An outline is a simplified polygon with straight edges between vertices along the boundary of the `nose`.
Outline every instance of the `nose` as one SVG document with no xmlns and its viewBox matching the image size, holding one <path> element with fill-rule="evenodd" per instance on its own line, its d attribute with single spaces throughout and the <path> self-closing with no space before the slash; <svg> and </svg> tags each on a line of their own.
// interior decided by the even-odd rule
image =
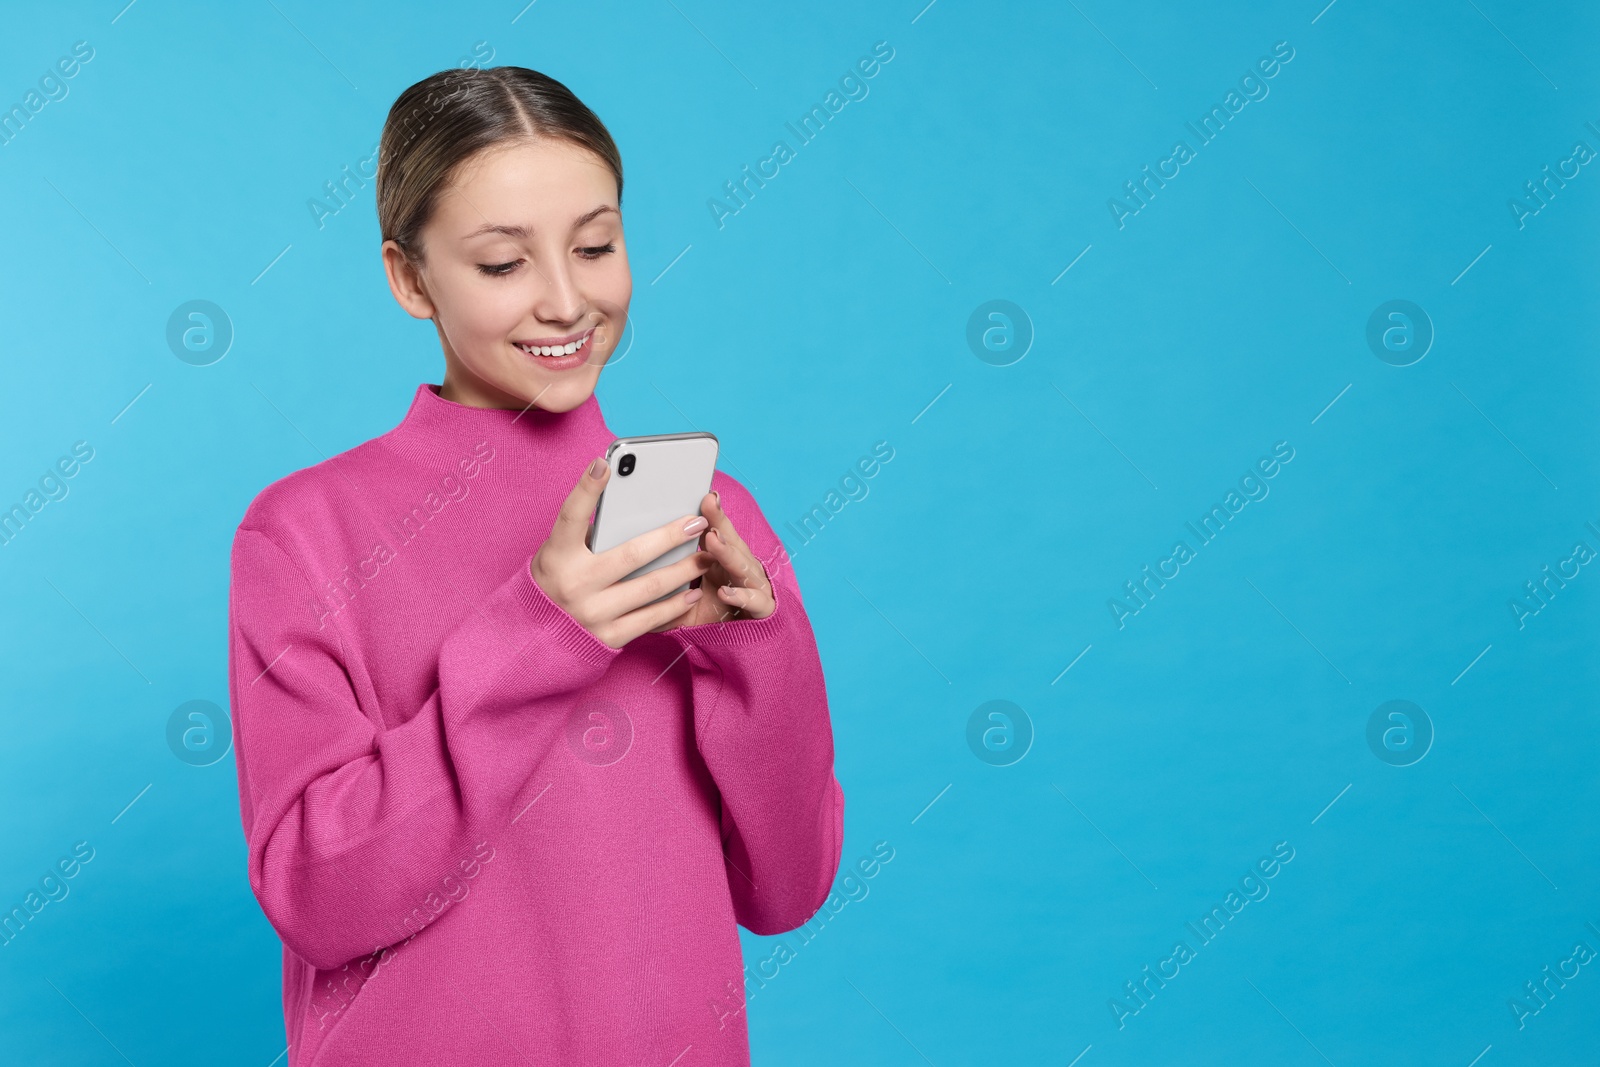
<svg viewBox="0 0 1600 1067">
<path fill-rule="evenodd" d="M 539 291 L 534 302 L 533 312 L 540 320 L 554 323 L 569 324 L 576 322 L 581 315 L 586 301 L 564 257 L 554 257 L 540 272 Z"/>
</svg>

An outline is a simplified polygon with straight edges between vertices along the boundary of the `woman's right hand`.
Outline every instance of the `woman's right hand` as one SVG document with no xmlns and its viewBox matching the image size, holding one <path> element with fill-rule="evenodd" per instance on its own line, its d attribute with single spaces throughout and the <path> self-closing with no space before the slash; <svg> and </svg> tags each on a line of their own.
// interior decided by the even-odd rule
<svg viewBox="0 0 1600 1067">
<path fill-rule="evenodd" d="M 708 552 L 699 550 L 679 561 L 625 582 L 620 579 L 681 543 L 698 537 L 708 524 L 703 515 L 687 515 L 597 554 L 586 543 L 589 521 L 610 473 L 604 458 L 596 458 L 563 503 L 548 539 L 539 547 L 530 564 L 531 577 L 550 599 L 610 648 L 620 648 L 638 636 L 680 616 L 703 595 L 701 588 L 691 588 L 658 603 L 650 603 L 670 590 L 705 573 L 713 564 Z"/>
</svg>

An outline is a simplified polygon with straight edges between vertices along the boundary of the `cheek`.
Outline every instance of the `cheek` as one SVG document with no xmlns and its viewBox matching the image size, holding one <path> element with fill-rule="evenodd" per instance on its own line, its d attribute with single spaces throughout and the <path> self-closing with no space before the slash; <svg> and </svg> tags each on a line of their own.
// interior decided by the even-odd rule
<svg viewBox="0 0 1600 1067">
<path fill-rule="evenodd" d="M 507 340 L 522 317 L 503 293 L 469 285 L 447 293 L 438 293 L 435 298 L 437 322 L 451 349 L 461 361 L 479 375 L 494 376 L 499 373 L 492 368 L 505 366 L 513 361 L 515 354 L 509 351 Z"/>
<path fill-rule="evenodd" d="M 587 293 L 592 315 L 604 316 L 608 324 L 612 342 L 607 351 L 613 350 L 622 344 L 632 292 L 632 279 L 624 259 L 616 267 L 593 279 Z"/>
<path fill-rule="evenodd" d="M 632 287 L 632 277 L 627 245 L 619 233 L 613 240 L 617 250 L 607 258 L 605 270 L 599 273 L 595 292 L 596 299 L 626 307 L 631 297 Z"/>
<path fill-rule="evenodd" d="M 597 301 L 602 304 L 607 313 L 619 316 L 624 315 L 631 301 L 632 289 L 632 279 L 630 267 L 626 257 L 626 249 L 619 245 L 612 269 L 606 273 L 596 294 Z"/>
<path fill-rule="evenodd" d="M 526 291 L 527 287 L 508 280 L 497 284 L 471 284 L 455 295 L 449 309 L 454 314 L 455 329 L 476 344 L 494 346 L 505 342 L 520 322 L 525 322 L 533 297 Z"/>
</svg>

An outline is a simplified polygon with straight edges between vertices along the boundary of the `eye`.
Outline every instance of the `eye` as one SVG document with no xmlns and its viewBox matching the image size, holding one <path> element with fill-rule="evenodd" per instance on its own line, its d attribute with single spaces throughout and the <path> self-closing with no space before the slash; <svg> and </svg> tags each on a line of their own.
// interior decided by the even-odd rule
<svg viewBox="0 0 1600 1067">
<path fill-rule="evenodd" d="M 586 247 L 578 249 L 580 255 L 587 259 L 597 259 L 604 255 L 611 253 L 615 251 L 615 247 L 614 243 L 609 243 L 602 246 Z"/>
<path fill-rule="evenodd" d="M 509 273 L 521 260 L 500 264 L 478 264 L 477 268 L 481 274 L 489 276 L 502 276 Z"/>
</svg>

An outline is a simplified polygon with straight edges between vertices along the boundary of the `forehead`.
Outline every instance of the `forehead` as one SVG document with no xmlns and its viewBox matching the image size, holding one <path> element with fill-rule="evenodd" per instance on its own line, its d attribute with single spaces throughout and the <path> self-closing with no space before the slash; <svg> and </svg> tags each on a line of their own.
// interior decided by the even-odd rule
<svg viewBox="0 0 1600 1067">
<path fill-rule="evenodd" d="M 511 142 L 481 151 L 459 164 L 440 191 L 433 221 L 442 229 L 464 233 L 479 228 L 486 222 L 527 225 L 540 232 L 554 227 L 565 233 L 575 220 L 601 204 L 616 206 L 616 182 L 609 167 L 591 151 L 562 139 Z M 600 219 L 617 217 L 606 212 Z"/>
</svg>

